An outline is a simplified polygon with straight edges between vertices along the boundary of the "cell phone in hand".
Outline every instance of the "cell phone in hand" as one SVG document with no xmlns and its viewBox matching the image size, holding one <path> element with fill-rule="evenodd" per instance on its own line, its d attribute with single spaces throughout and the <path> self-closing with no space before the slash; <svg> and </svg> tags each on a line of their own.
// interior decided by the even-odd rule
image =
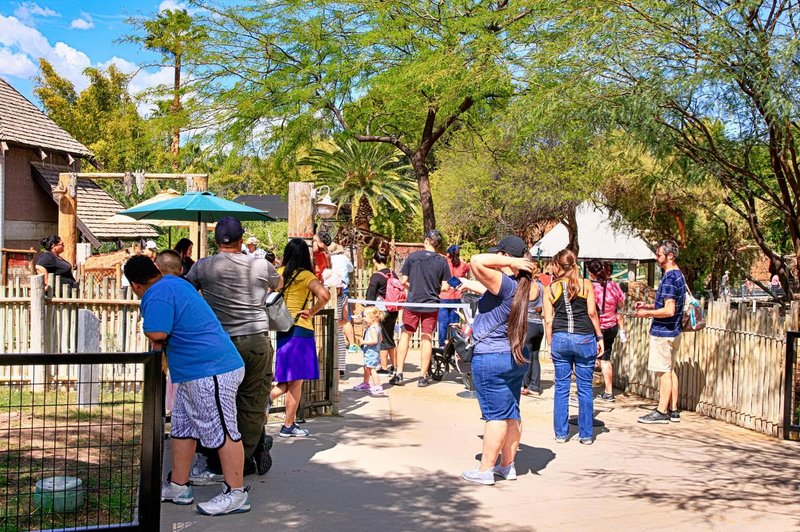
<svg viewBox="0 0 800 532">
<path fill-rule="evenodd" d="M 447 281 L 448 283 L 453 289 L 457 289 L 462 283 L 458 277 L 454 276 Z"/>
</svg>

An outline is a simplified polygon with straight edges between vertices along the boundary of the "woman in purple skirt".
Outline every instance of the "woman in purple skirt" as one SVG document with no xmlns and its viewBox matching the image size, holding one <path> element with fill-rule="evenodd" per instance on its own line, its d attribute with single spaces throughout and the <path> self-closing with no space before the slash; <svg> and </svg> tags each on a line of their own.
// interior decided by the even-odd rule
<svg viewBox="0 0 800 532">
<path fill-rule="evenodd" d="M 308 245 L 302 239 L 294 238 L 287 243 L 283 256 L 283 267 L 279 269 L 284 281 L 283 296 L 288 310 L 295 318 L 295 324 L 288 332 L 277 332 L 277 343 L 275 381 L 279 384 L 271 391 L 271 402 L 286 393 L 286 408 L 284 425 L 280 429 L 279 437 L 308 436 L 308 431 L 299 427 L 295 422 L 304 380 L 317 380 L 319 376 L 319 368 L 314 336 L 313 316 L 324 308 L 329 299 L 329 293 L 318 280 L 314 274 Z"/>
</svg>

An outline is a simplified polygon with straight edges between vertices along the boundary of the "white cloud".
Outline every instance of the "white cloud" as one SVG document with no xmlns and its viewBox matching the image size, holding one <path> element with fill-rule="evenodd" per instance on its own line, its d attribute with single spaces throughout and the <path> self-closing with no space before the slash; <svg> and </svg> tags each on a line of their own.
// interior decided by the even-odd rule
<svg viewBox="0 0 800 532">
<path fill-rule="evenodd" d="M 31 2 L 24 2 L 20 4 L 14 12 L 14 15 L 19 19 L 29 25 L 32 25 L 35 16 L 44 17 L 60 17 L 59 13 L 47 7 L 42 7 L 35 3 Z"/>
<path fill-rule="evenodd" d="M 27 56 L 32 63 L 37 63 L 39 58 L 44 58 L 50 62 L 59 74 L 70 80 L 78 91 L 88 87 L 88 79 L 83 75 L 83 71 L 92 64 L 88 55 L 62 42 L 51 45 L 41 32 L 25 24 L 17 18 L 0 15 L 0 45 L 14 54 Z"/>
<path fill-rule="evenodd" d="M 178 0 L 162 0 L 158 8 L 159 13 L 163 12 L 167 10 L 173 11 L 180 10 L 187 10 L 188 8 L 187 4 Z"/>
<path fill-rule="evenodd" d="M 86 30 L 94 28 L 94 23 L 92 17 L 88 13 L 82 12 L 80 17 L 71 21 L 70 28 L 75 29 L 82 30 Z"/>
<path fill-rule="evenodd" d="M 0 75 L 6 75 L 24 78 L 29 78 L 33 76 L 37 73 L 38 68 L 31 60 L 28 56 L 22 53 L 16 53 L 7 48 L 0 48 Z"/>
</svg>

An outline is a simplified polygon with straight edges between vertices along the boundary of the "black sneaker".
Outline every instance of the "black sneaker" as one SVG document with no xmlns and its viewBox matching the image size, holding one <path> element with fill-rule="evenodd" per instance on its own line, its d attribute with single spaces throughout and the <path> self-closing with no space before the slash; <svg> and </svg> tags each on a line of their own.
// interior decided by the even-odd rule
<svg viewBox="0 0 800 532">
<path fill-rule="evenodd" d="M 392 373 L 389 368 L 381 368 L 377 370 L 376 373 L 380 375 L 388 375 Z"/>
<path fill-rule="evenodd" d="M 255 462 L 257 475 L 265 475 L 272 467 L 272 459 L 270 453 L 270 451 L 273 445 L 273 440 L 272 436 L 262 433 L 261 439 L 253 455 L 253 459 Z"/>
<path fill-rule="evenodd" d="M 429 386 L 430 382 L 429 383 L 429 378 L 425 376 L 423 376 L 418 379 L 418 387 L 425 387 Z"/>
<path fill-rule="evenodd" d="M 655 409 L 650 413 L 646 415 L 639 417 L 638 420 L 639 423 L 650 424 L 670 424 L 670 417 L 668 414 L 662 413 Z"/>
<path fill-rule="evenodd" d="M 671 410 L 669 413 L 669 418 L 670 422 L 677 423 L 679 423 L 681 419 L 680 412 L 679 410 Z"/>
<path fill-rule="evenodd" d="M 388 382 L 389 384 L 394 385 L 403 385 L 404 383 L 403 373 L 397 373 L 392 376 Z"/>
</svg>

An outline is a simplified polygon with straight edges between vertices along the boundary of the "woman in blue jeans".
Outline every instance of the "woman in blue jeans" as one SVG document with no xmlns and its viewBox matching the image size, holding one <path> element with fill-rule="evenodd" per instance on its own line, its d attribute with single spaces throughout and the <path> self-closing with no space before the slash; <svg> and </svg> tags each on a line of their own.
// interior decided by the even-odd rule
<svg viewBox="0 0 800 532">
<path fill-rule="evenodd" d="M 514 462 L 521 436 L 521 419 L 519 407 L 521 385 L 527 366 L 527 360 L 523 351 L 526 332 L 527 310 L 533 264 L 523 257 L 527 247 L 523 240 L 515 236 L 507 236 L 486 253 L 474 256 L 471 263 L 474 281 L 462 280 L 464 288 L 483 294 L 478 303 L 478 313 L 473 324 L 474 351 L 471 370 L 484 425 L 483 447 L 480 465 L 476 468 L 462 472 L 462 478 L 468 481 L 486 485 L 495 484 L 495 474 L 507 480 L 516 480 Z"/>
<path fill-rule="evenodd" d="M 575 254 L 565 248 L 553 258 L 554 280 L 545 294 L 543 307 L 546 337 L 551 348 L 551 355 L 555 372 L 554 427 L 556 441 L 563 444 L 568 439 L 568 403 L 572 371 L 576 376 L 579 409 L 578 420 L 580 443 L 590 445 L 593 441 L 593 405 L 592 382 L 595 360 L 603 354 L 603 339 L 596 307 L 593 287 L 590 280 L 581 278 Z"/>
</svg>

